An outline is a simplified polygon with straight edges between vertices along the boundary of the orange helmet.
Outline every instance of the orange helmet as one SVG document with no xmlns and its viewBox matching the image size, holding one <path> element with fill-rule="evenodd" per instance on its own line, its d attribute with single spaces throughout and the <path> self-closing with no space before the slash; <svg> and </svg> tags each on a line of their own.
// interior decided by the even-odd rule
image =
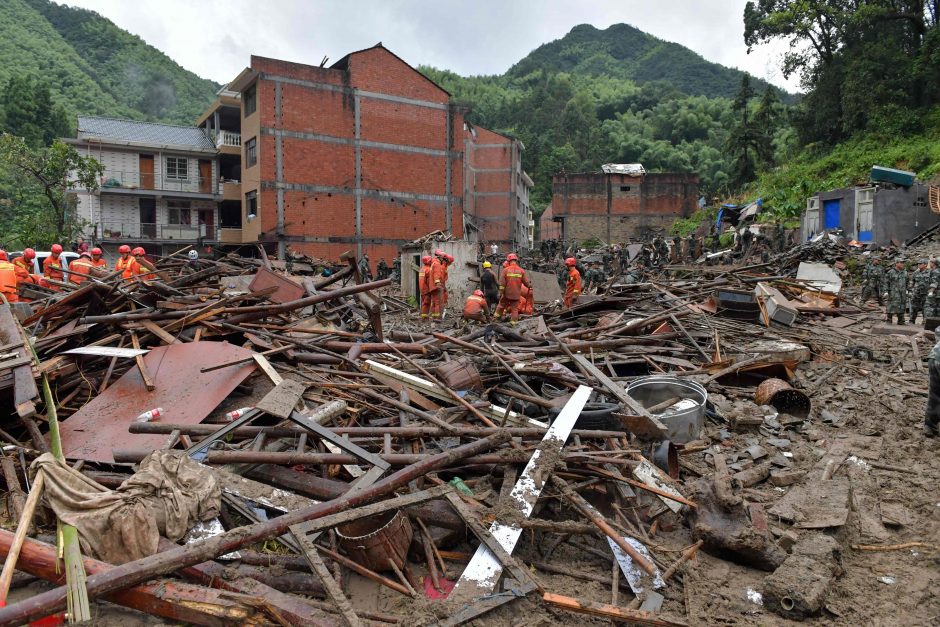
<svg viewBox="0 0 940 627">
<path fill-rule="evenodd" d="M 4 261 L 8 261 L 8 255 L 6 251 L 4 250 L 0 250 L 0 260 Z"/>
<path fill-rule="evenodd" d="M 509 253 L 506 258 L 506 261 L 518 261 L 518 257 L 516 253 Z"/>
<path fill-rule="evenodd" d="M 91 258 L 91 253 L 87 252 L 82 252 L 79 256 L 79 257 Z"/>
<path fill-rule="evenodd" d="M 433 260 L 431 256 L 430 255 L 426 255 L 422 257 L 422 263 L 425 265 L 429 265 L 431 264 Z"/>
<path fill-rule="evenodd" d="M 146 254 L 145 250 L 141 247 L 136 247 L 131 251 L 134 256 L 144 255 Z"/>
<path fill-rule="evenodd" d="M 577 261 L 574 257 L 570 257 L 565 260 L 565 265 L 569 267 L 573 267 L 577 265 Z"/>
<path fill-rule="evenodd" d="M 51 246 L 51 250 L 52 254 L 59 254 L 63 252 L 63 247 L 59 244 L 54 244 Z"/>
<path fill-rule="evenodd" d="M 445 255 L 445 257 L 449 265 L 450 264 L 453 264 L 455 260 L 455 259 L 452 255 L 449 254 Z"/>
<path fill-rule="evenodd" d="M 131 247 L 130 249 L 129 245 L 124 244 L 126 245 L 121 245 L 118 250 L 119 253 L 124 254 L 129 254 L 131 251 Z"/>
<path fill-rule="evenodd" d="M 446 253 L 441 249 L 437 249 L 434 251 L 434 255 L 438 257 L 446 257 Z"/>
<path fill-rule="evenodd" d="M 95 247 L 90 251 L 93 256 L 100 256 L 103 254 L 101 249 L 97 247 Z"/>
<path fill-rule="evenodd" d="M 482 297 L 483 295 L 483 291 L 478 289 L 473 292 L 473 295 L 478 297 Z"/>
<path fill-rule="evenodd" d="M 27 260 L 32 260 L 35 258 L 36 254 L 34 249 L 30 248 L 27 248 L 23 250 L 23 257 Z"/>
</svg>

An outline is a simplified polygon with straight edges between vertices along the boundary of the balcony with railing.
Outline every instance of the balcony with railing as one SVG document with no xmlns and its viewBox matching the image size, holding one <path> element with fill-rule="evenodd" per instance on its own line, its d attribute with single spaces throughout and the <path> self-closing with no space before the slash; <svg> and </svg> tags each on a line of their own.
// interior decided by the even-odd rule
<svg viewBox="0 0 940 627">
<path fill-rule="evenodd" d="M 219 241 L 219 229 L 212 225 L 200 224 L 199 226 L 147 223 L 129 221 L 127 222 L 104 222 L 97 225 L 97 234 L 98 238 L 105 241 L 112 240 L 128 240 L 141 241 L 145 240 L 164 241 L 194 241 L 200 238 L 212 241 Z"/>
<path fill-rule="evenodd" d="M 135 171 L 124 171 L 106 170 L 100 181 L 99 193 L 107 194 L 157 195 L 212 199 L 219 194 L 219 182 L 212 177 L 203 177 L 193 173 L 184 178 L 168 176 L 162 173 L 151 173 Z"/>
<path fill-rule="evenodd" d="M 223 130 L 219 130 L 216 135 L 215 142 L 216 147 L 224 154 L 240 155 L 241 149 L 241 134 L 237 132 Z"/>
</svg>

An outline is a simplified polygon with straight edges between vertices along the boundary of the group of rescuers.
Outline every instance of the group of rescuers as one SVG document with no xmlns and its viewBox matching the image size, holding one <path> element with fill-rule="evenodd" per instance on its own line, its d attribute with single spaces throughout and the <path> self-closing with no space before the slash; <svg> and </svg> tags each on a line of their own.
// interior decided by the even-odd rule
<svg viewBox="0 0 940 627">
<path fill-rule="evenodd" d="M 33 274 L 36 251 L 31 248 L 26 248 L 21 255 L 11 262 L 6 251 L 0 249 L 0 291 L 9 303 L 27 299 L 19 296 L 19 286 L 25 284 L 39 285 L 57 291 L 61 289 L 61 283 L 70 283 L 78 286 L 90 277 L 103 277 L 113 272 L 121 272 L 121 276 L 126 279 L 137 277 L 143 280 L 155 279 L 153 264 L 145 258 L 146 252 L 142 247 L 132 248 L 126 244 L 118 248 L 119 256 L 112 271 L 102 256 L 102 250 L 97 247 L 80 252 L 79 257 L 71 261 L 66 267 L 61 258 L 63 247 L 59 244 L 52 244 L 49 255 L 42 261 L 42 275 Z M 191 251 L 190 257 L 197 251 Z"/>
<path fill-rule="evenodd" d="M 481 288 L 474 291 L 467 299 L 463 308 L 463 319 L 485 322 L 492 319 L 499 320 L 508 317 L 511 325 L 515 324 L 522 315 L 532 315 L 534 311 L 534 291 L 526 271 L 519 264 L 519 257 L 514 253 L 508 253 L 499 278 L 493 273 L 491 261 L 484 261 L 480 280 Z M 419 273 L 420 313 L 422 320 L 440 320 L 448 304 L 448 268 L 454 261 L 454 257 L 437 248 L 432 255 L 422 256 L 422 266 Z M 575 258 L 571 257 L 565 260 L 568 275 L 563 300 L 565 308 L 573 307 L 582 293 L 582 280 Z M 494 306 L 496 311 L 490 313 Z"/>
</svg>

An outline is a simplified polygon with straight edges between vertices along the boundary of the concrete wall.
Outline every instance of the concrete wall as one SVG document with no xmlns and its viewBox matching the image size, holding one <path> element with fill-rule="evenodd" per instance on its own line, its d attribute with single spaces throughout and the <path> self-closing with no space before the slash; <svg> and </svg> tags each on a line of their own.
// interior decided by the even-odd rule
<svg viewBox="0 0 940 627">
<path fill-rule="evenodd" d="M 401 255 L 402 280 L 401 287 L 404 298 L 411 296 L 418 300 L 417 277 L 417 267 L 421 267 L 420 257 L 439 248 L 446 253 L 454 256 L 455 260 L 448 271 L 449 310 L 459 316 L 466 298 L 479 286 L 478 280 L 477 245 L 471 242 L 461 241 L 452 241 L 448 242 L 434 242 L 429 250 L 409 247 L 402 250 Z"/>
<path fill-rule="evenodd" d="M 606 243 L 620 242 L 668 230 L 677 218 L 686 217 L 695 210 L 699 178 L 695 175 L 679 174 L 648 174 L 640 176 L 597 173 L 568 174 L 560 174 L 553 177 L 553 192 L 552 209 L 554 217 L 562 217 L 561 238 L 582 240 L 594 237 Z"/>
<path fill-rule="evenodd" d="M 894 242 L 900 244 L 940 222 L 940 215 L 931 212 L 928 203 L 928 186 L 917 184 L 909 188 L 875 188 L 873 211 L 872 245 L 884 246 Z M 819 215 L 813 224 L 806 223 L 801 229 L 801 240 L 804 241 L 814 232 L 818 234 L 824 230 L 825 218 L 825 201 L 840 200 L 840 226 L 849 238 L 858 238 L 858 218 L 856 214 L 856 188 L 844 188 L 820 193 L 816 195 L 819 199 Z"/>
<path fill-rule="evenodd" d="M 560 239 L 561 235 L 561 228 L 559 223 L 553 221 L 554 214 L 551 204 L 543 212 L 539 219 L 539 227 L 538 240 L 543 241 L 556 239 Z"/>
<path fill-rule="evenodd" d="M 258 82 L 260 221 L 259 241 L 277 243 L 280 252 L 289 244 L 295 251 L 333 260 L 347 250 L 368 254 L 374 267 L 382 257 L 388 262 L 397 255 L 400 246 L 436 230 L 463 236 L 463 110 L 450 103 L 450 95 L 381 46 L 351 54 L 329 69 L 252 56 L 251 69 L 260 74 Z M 243 168 L 243 192 L 250 190 L 255 179 L 251 170 Z M 252 135 L 242 127 L 243 144 Z"/>
</svg>

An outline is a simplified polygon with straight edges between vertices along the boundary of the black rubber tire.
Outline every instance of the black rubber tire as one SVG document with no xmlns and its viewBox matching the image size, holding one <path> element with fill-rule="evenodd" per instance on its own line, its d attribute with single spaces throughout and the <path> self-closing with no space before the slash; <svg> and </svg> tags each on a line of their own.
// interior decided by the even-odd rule
<svg viewBox="0 0 940 627">
<path fill-rule="evenodd" d="M 575 429 L 594 430 L 624 430 L 620 421 L 613 417 L 613 413 L 619 409 L 619 405 L 615 403 L 588 403 L 584 407 L 574 427 Z M 553 421 L 561 411 L 561 408 L 554 408 L 548 411 Z"/>
</svg>

